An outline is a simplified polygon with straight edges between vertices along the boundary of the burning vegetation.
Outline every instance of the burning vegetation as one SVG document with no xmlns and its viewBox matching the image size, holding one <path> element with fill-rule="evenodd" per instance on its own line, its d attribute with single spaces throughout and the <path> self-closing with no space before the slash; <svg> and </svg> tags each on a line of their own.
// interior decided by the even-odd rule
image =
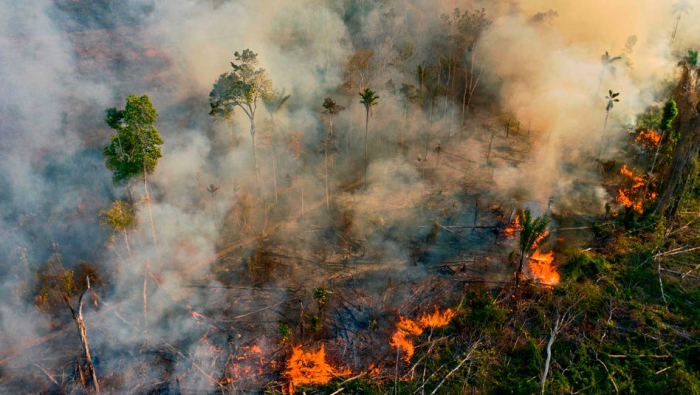
<svg viewBox="0 0 700 395">
<path fill-rule="evenodd" d="M 0 393 L 188 393 L 342 394 L 619 393 L 700 393 L 697 353 L 700 268 L 700 63 L 699 6 L 619 0 L 606 8 L 594 1 L 556 2 L 557 9 L 542 9 L 539 1 L 298 0 L 243 1 L 237 0 L 37 0 L 0 2 L 0 52 L 11 60 L 0 65 L 0 270 Z"/>
</svg>

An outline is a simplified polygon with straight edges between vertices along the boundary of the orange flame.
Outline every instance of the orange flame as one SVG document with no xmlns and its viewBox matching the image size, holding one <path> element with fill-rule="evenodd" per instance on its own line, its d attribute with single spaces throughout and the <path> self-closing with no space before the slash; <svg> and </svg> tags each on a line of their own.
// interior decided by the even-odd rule
<svg viewBox="0 0 700 395">
<path fill-rule="evenodd" d="M 437 307 L 435 307 L 435 312 L 432 314 L 425 314 L 421 317 L 419 321 L 423 327 L 440 327 L 449 324 L 450 320 L 455 316 L 455 313 L 449 308 L 443 313 L 441 315 Z"/>
<path fill-rule="evenodd" d="M 411 335 L 417 336 L 423 333 L 423 330 L 428 327 L 434 328 L 447 325 L 455 315 L 452 309 L 448 309 L 441 314 L 436 306 L 433 314 L 423 314 L 417 322 L 401 316 L 399 317 L 399 321 L 396 325 L 397 328 L 392 337 L 389 343 L 391 346 L 404 351 L 403 359 L 408 363 L 414 354 L 415 348 L 412 341 L 409 337 Z"/>
<path fill-rule="evenodd" d="M 637 142 L 643 147 L 646 148 L 656 147 L 659 144 L 661 137 L 656 131 L 652 130 L 646 131 L 642 130 L 635 140 Z"/>
<path fill-rule="evenodd" d="M 326 362 L 325 348 L 322 344 L 318 352 L 304 352 L 301 346 L 297 346 L 293 347 L 291 356 L 287 365 L 287 369 L 285 373 L 289 380 L 289 394 L 293 394 L 295 386 L 302 384 L 324 384 L 335 377 L 340 376 L 348 375 L 352 372 L 348 369 L 342 371 L 338 371 Z"/>
<path fill-rule="evenodd" d="M 529 266 L 532 273 L 537 280 L 543 284 L 552 286 L 558 284 L 560 280 L 560 276 L 553 264 L 554 258 L 553 252 L 543 253 L 536 251 L 530 258 L 530 262 Z"/>
<path fill-rule="evenodd" d="M 518 215 L 516 215 L 514 219 L 511 223 L 504 231 L 506 237 L 510 237 L 515 236 L 515 233 L 521 229 L 521 228 Z"/>
<path fill-rule="evenodd" d="M 628 178 L 632 181 L 632 185 L 629 187 L 623 187 L 618 189 L 618 193 L 615 200 L 626 207 L 631 208 L 640 213 L 643 213 L 643 203 L 644 197 L 638 194 L 644 194 L 643 190 L 645 187 L 645 181 L 643 177 L 635 176 L 633 172 L 628 169 L 626 165 L 623 165 L 619 173 Z M 649 198 L 653 199 L 658 195 L 654 192 L 649 192 Z"/>
</svg>

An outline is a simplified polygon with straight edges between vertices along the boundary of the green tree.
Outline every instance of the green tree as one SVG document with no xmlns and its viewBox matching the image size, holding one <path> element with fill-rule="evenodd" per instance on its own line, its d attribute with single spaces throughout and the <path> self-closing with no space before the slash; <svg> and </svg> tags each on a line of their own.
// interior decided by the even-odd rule
<svg viewBox="0 0 700 395">
<path fill-rule="evenodd" d="M 159 159 L 162 155 L 161 148 L 163 141 L 155 125 L 158 115 L 147 94 L 140 97 L 131 94 L 126 100 L 125 108 L 121 111 L 114 108 L 107 109 L 106 123 L 116 131 L 116 135 L 112 137 L 110 143 L 103 152 L 107 168 L 112 171 L 115 182 L 127 182 L 132 179 L 139 176 L 143 177 L 145 191 L 154 245 L 159 256 L 158 246 L 150 200 L 147 177 L 154 171 Z"/>
<path fill-rule="evenodd" d="M 104 209 L 99 211 L 101 225 L 110 228 L 114 233 L 122 235 L 124 243 L 130 258 L 133 258 L 130 246 L 130 243 L 128 233 L 136 227 L 137 222 L 132 208 L 127 201 L 117 200 L 112 203 L 109 209 Z"/>
<path fill-rule="evenodd" d="M 522 276 L 522 270 L 525 261 L 529 259 L 536 250 L 548 240 L 548 227 L 550 220 L 546 214 L 533 220 L 530 208 L 518 212 L 519 219 L 522 229 L 520 233 L 519 248 L 520 255 L 518 269 L 516 275 L 516 287 L 518 286 L 520 277 Z"/>
<path fill-rule="evenodd" d="M 367 87 L 363 91 L 359 93 L 361 99 L 360 103 L 364 105 L 366 110 L 366 117 L 365 140 L 365 145 L 364 168 L 364 184 L 366 189 L 367 183 L 368 152 L 368 132 L 369 118 L 371 113 L 372 107 L 378 105 L 379 98 L 371 88 Z"/>
<path fill-rule="evenodd" d="M 324 109 L 322 112 L 327 118 L 328 126 L 326 135 L 323 143 L 324 161 L 325 179 L 326 201 L 327 209 L 330 209 L 330 191 L 329 184 L 330 172 L 333 162 L 333 153 L 337 151 L 334 126 L 335 117 L 346 108 L 338 104 L 331 97 L 326 97 L 323 104 Z"/>
<path fill-rule="evenodd" d="M 225 119 L 229 119 L 233 114 L 236 107 L 240 108 L 247 116 L 250 122 L 250 131 L 253 147 L 253 153 L 257 190 L 257 196 L 260 197 L 260 176 L 257 152 L 255 121 L 255 115 L 257 110 L 258 100 L 271 93 L 272 84 L 264 68 L 256 68 L 258 64 L 257 55 L 248 48 L 240 52 L 234 52 L 236 63 L 231 62 L 233 71 L 222 74 L 214 84 L 209 96 L 211 109 L 210 115 Z"/>
</svg>

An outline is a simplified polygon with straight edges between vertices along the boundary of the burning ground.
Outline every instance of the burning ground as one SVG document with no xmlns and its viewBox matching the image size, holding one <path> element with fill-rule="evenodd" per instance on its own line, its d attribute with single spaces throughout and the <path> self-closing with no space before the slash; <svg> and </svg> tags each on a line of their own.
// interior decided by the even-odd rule
<svg viewBox="0 0 700 395">
<path fill-rule="evenodd" d="M 596 2 L 501 1 L 285 1 L 35 0 L 0 4 L 0 199 L 0 330 L 0 392 L 269 393 L 481 393 L 522 391 L 568 393 L 599 387 L 606 392 L 663 392 L 669 388 L 697 389 L 697 361 L 691 359 L 697 315 L 687 308 L 697 302 L 697 267 L 693 267 L 695 188 L 697 60 L 685 47 L 698 47 L 697 6 L 626 0 L 604 7 Z M 156 125 L 164 143 L 154 171 L 117 183 L 104 163 L 103 150 L 116 133 L 105 121 L 105 108 L 123 108 L 126 97 L 147 94 L 158 113 Z M 272 87 L 257 103 L 252 144 L 251 121 L 241 108 L 210 117 L 212 86 L 246 47 L 254 51 Z M 365 107 L 357 94 L 369 87 L 378 98 Z M 114 213 L 131 217 L 126 224 L 108 220 Z M 619 340 L 632 332 L 641 337 L 624 346 Z M 670 98 L 679 104 L 675 116 L 668 118 Z M 532 231 L 539 218 L 545 227 Z"/>
</svg>

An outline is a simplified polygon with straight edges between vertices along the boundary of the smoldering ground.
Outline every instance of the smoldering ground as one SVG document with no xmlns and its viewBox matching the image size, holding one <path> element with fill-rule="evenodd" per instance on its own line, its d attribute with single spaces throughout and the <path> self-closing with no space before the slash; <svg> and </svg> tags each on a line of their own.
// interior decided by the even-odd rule
<svg viewBox="0 0 700 395">
<path fill-rule="evenodd" d="M 370 299 L 386 299 L 387 281 L 413 285 L 436 273 L 430 267 L 467 256 L 496 262 L 481 276 L 498 282 L 509 278 L 504 256 L 514 248 L 505 241 L 495 245 L 489 230 L 448 231 L 452 225 L 491 225 L 508 220 L 514 207 L 529 205 L 545 211 L 551 196 L 554 211 L 598 214 L 611 199 L 601 186 L 596 163 L 605 112 L 605 91 L 621 92 L 621 101 L 611 113 L 604 159 L 620 155 L 615 146 L 637 114 L 660 98 L 673 72 L 677 54 L 700 38 L 696 24 L 700 6 L 681 16 L 673 45 L 668 44 L 676 19 L 669 5 L 651 1 L 585 2 L 425 1 L 368 3 L 361 1 L 194 1 L 128 0 L 105 2 L 35 0 L 30 2 L 8 1 L 0 4 L 0 149 L 2 289 L 2 388 L 10 391 L 30 381 L 43 388 L 35 363 L 52 372 L 65 371 L 78 353 L 70 317 L 62 305 L 49 311 L 37 307 L 42 274 L 49 268 L 79 272 L 88 262 L 104 280 L 94 285 L 100 300 L 84 312 L 99 373 L 114 390 L 131 390 L 137 381 L 171 383 L 178 376 L 186 388 L 215 388 L 222 372 L 187 374 L 193 367 L 212 359 L 234 339 L 244 345 L 276 337 L 278 324 L 298 320 L 298 303 L 313 311 L 311 292 L 315 286 L 353 287 Z M 120 107 L 130 93 L 149 94 L 160 114 L 158 127 L 165 141 L 163 156 L 150 180 L 157 249 L 151 238 L 141 182 L 133 183 L 140 224 L 131 237 L 134 258 L 128 260 L 121 244 L 105 247 L 111 232 L 99 225 L 98 211 L 127 196 L 125 185 L 114 185 L 100 153 L 112 133 L 103 122 L 105 107 Z M 291 95 L 287 105 L 272 117 L 261 103 L 257 121 L 262 179 L 262 195 L 257 199 L 248 121 L 241 112 L 228 122 L 210 118 L 207 96 L 216 77 L 229 70 L 234 50 L 254 49 L 278 91 Z M 456 56 L 464 71 L 433 67 L 431 77 L 451 92 L 421 103 L 410 102 L 401 91 L 402 84 L 419 85 L 414 70 L 437 64 L 451 39 L 445 26 L 454 8 L 481 10 L 492 23 Z M 356 92 L 370 85 L 380 98 L 370 117 L 368 185 L 363 187 L 365 111 Z M 328 95 L 346 108 L 335 119 L 335 143 L 329 172 L 323 143 L 330 122 L 321 105 Z M 390 305 L 371 302 L 375 313 L 398 308 L 407 292 L 396 286 Z M 606 51 L 623 57 L 613 70 L 602 68 L 600 56 Z M 462 90 L 473 85 L 469 108 L 464 108 Z M 145 278 L 148 308 L 141 307 Z M 411 53 L 399 57 L 396 49 L 409 47 Z M 325 176 L 332 196 L 326 204 Z M 206 333 L 213 348 L 201 347 Z M 144 345 L 154 352 L 137 353 Z"/>
</svg>

